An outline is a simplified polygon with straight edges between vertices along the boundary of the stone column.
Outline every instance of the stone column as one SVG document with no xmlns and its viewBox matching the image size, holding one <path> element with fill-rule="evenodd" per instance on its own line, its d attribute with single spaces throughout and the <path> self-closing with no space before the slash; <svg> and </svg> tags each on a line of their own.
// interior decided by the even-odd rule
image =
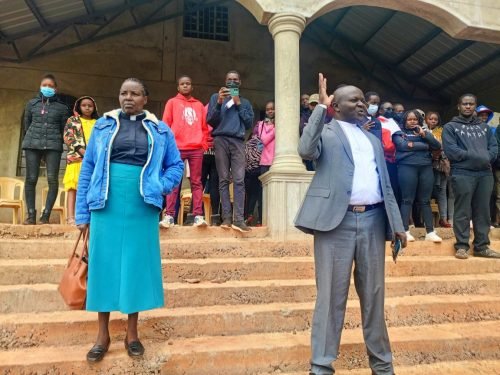
<svg viewBox="0 0 500 375">
<path fill-rule="evenodd" d="M 297 152 L 297 148 L 299 140 L 300 102 L 300 71 L 299 42 L 301 34 L 304 29 L 306 20 L 302 15 L 290 13 L 278 13 L 271 18 L 268 25 L 273 37 L 275 46 L 275 88 L 276 122 L 275 158 L 269 172 L 260 177 L 263 184 L 263 224 L 269 228 L 269 235 L 275 238 L 284 240 L 303 235 L 293 226 L 293 220 L 299 208 L 312 177 L 313 172 L 307 172 Z"/>
<path fill-rule="evenodd" d="M 300 68 L 299 45 L 300 36 L 304 29 L 306 20 L 302 15 L 287 13 L 280 13 L 273 16 L 270 20 L 268 26 L 274 40 L 275 60 L 275 87 L 276 125 L 275 158 L 270 171 L 304 172 L 305 168 L 297 152 L 297 147 L 299 138 L 300 102 Z"/>
</svg>

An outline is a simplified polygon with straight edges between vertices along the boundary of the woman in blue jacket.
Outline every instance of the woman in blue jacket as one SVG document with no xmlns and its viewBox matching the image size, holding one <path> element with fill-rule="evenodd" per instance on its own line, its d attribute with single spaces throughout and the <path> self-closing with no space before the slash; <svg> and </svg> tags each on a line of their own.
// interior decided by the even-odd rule
<svg viewBox="0 0 500 375">
<path fill-rule="evenodd" d="M 443 240 L 434 232 L 432 211 L 430 205 L 430 201 L 434 183 L 434 176 L 433 172 L 431 151 L 440 150 L 441 146 L 440 142 L 435 139 L 431 132 L 423 129 L 423 118 L 417 110 L 411 110 L 405 113 L 402 123 L 402 132 L 397 132 L 393 134 L 393 141 L 396 147 L 396 160 L 398 168 L 398 176 L 401 193 L 401 215 L 407 236 L 407 241 L 416 241 L 409 231 L 409 221 L 412 210 L 413 203 L 415 199 L 421 207 L 422 212 L 427 234 L 424 240 L 435 242 L 440 242 Z"/>
<path fill-rule="evenodd" d="M 138 338 L 137 324 L 139 311 L 163 307 L 164 303 L 158 220 L 163 201 L 163 196 L 171 192 L 181 181 L 184 167 L 172 133 L 168 126 L 144 109 L 149 95 L 143 81 L 130 77 L 123 82 L 119 95 L 120 109 L 110 111 L 97 121 L 87 147 L 80 174 L 76 206 L 76 223 L 81 231 L 87 231 L 90 224 L 89 263 L 86 310 L 98 312 L 99 330 L 96 343 L 87 354 L 87 361 L 94 362 L 102 360 L 109 347 L 110 337 L 108 328 L 110 311 L 119 311 L 128 315 L 128 326 L 124 344 L 129 356 L 142 356 L 145 350 Z"/>
</svg>

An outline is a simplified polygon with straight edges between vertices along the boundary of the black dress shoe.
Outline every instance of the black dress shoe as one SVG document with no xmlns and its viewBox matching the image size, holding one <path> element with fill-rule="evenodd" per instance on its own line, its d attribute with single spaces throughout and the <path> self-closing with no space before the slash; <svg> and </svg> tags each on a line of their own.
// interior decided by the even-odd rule
<svg viewBox="0 0 500 375">
<path fill-rule="evenodd" d="M 128 341 L 127 337 L 125 337 L 124 344 L 125 348 L 127 351 L 129 356 L 131 357 L 135 357 L 142 356 L 144 353 L 145 349 L 141 342 L 139 340 L 128 343 Z"/>
<path fill-rule="evenodd" d="M 101 361 L 104 357 L 109 348 L 110 344 L 110 340 L 109 340 L 107 345 L 106 346 L 97 344 L 93 346 L 87 354 L 87 358 L 86 356 L 88 362 L 97 362 Z"/>
</svg>

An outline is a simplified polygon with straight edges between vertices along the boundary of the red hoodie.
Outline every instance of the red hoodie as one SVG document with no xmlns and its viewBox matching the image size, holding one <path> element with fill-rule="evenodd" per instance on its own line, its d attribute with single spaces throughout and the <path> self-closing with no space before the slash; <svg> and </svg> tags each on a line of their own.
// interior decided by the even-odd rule
<svg viewBox="0 0 500 375">
<path fill-rule="evenodd" d="M 208 128 L 206 122 L 206 111 L 202 103 L 193 97 L 187 98 L 180 94 L 168 100 L 166 104 L 162 120 L 171 128 L 174 134 L 177 146 L 181 150 L 186 150 L 207 149 Z"/>
</svg>

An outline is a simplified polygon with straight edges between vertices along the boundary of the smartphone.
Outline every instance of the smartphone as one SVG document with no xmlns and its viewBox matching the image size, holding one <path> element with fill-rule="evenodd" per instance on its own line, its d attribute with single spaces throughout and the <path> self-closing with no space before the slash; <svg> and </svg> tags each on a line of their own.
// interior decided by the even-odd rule
<svg viewBox="0 0 500 375">
<path fill-rule="evenodd" d="M 227 87 L 229 90 L 229 95 L 232 96 L 239 96 L 239 89 L 238 85 L 231 82 L 227 85 Z"/>
<path fill-rule="evenodd" d="M 399 253 L 401 249 L 401 240 L 398 238 L 396 238 L 393 245 L 392 246 L 392 256 L 395 264 Z"/>
</svg>

